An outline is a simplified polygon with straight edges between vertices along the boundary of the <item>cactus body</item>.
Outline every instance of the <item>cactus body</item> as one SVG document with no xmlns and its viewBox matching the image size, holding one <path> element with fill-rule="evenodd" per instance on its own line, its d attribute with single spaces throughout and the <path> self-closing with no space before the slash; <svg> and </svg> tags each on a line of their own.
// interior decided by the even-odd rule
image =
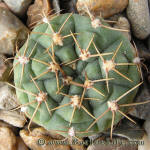
<svg viewBox="0 0 150 150">
<path fill-rule="evenodd" d="M 138 89 L 133 90 L 122 97 L 120 96 L 136 86 L 140 80 L 140 76 L 136 65 L 133 64 L 134 54 L 133 48 L 129 41 L 124 36 L 121 32 L 101 27 L 92 27 L 90 18 L 74 14 L 64 14 L 57 17 L 48 22 L 41 24 L 34 28 L 25 44 L 17 54 L 14 63 L 14 81 L 17 88 L 17 95 L 19 102 L 27 108 L 26 115 L 35 122 L 48 130 L 53 130 L 62 135 L 67 136 L 73 136 L 82 137 L 94 134 L 95 133 L 104 131 L 111 127 L 112 119 L 112 110 L 114 110 L 115 114 L 114 124 L 117 124 L 123 116 L 120 112 L 115 112 L 116 106 L 113 102 L 119 98 L 118 104 L 124 104 L 131 103 Z M 125 114 L 129 109 L 125 107 L 120 107 L 119 110 Z M 70 134 L 67 132 L 69 128 L 74 129 L 75 133 Z M 106 111 L 106 110 L 114 104 L 114 107 Z"/>
</svg>

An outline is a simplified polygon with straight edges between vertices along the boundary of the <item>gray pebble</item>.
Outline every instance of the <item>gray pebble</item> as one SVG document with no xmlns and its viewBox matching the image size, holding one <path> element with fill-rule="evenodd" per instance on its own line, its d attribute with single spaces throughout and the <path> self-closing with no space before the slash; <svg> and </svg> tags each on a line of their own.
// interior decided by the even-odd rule
<svg viewBox="0 0 150 150">
<path fill-rule="evenodd" d="M 14 111 L 10 111 L 10 110 L 15 108 L 18 107 L 17 99 L 14 89 L 6 84 L 2 82 L 0 82 L 0 120 L 1 120 L 10 124 L 16 127 L 23 127 L 26 122 L 26 119 L 24 115 L 23 114 L 23 113 L 16 111 L 18 110 Z"/>
<path fill-rule="evenodd" d="M 12 72 L 10 75 L 11 68 L 12 70 L 12 65 L 11 61 L 9 61 L 5 62 L 6 58 L 5 56 L 0 54 L 0 81 L 8 81 L 12 80 L 12 74 L 13 76 Z"/>
<path fill-rule="evenodd" d="M 119 17 L 117 22 L 114 26 L 114 27 L 120 29 L 127 30 L 130 32 L 126 32 L 122 31 L 122 32 L 131 42 L 131 36 L 130 29 L 130 25 L 128 19 L 125 17 Z"/>
<path fill-rule="evenodd" d="M 60 14 L 60 5 L 58 0 L 53 0 L 53 6 L 56 13 Z"/>
<path fill-rule="evenodd" d="M 145 121 L 144 126 L 144 128 L 148 136 L 148 137 L 150 141 L 150 117 L 149 119 Z"/>
<path fill-rule="evenodd" d="M 136 105 L 133 110 L 133 111 L 130 112 L 130 114 L 138 118 L 146 120 L 148 118 L 150 118 L 150 110 L 149 112 L 150 108 L 150 102 L 146 104 Z M 138 102 L 136 103 L 141 102 L 148 101 L 150 96 L 150 92 L 149 85 L 144 82 L 145 83 L 141 86 L 135 99 L 135 103 Z"/>
<path fill-rule="evenodd" d="M 0 120 L 1 120 L 8 123 L 8 124 L 12 124 L 10 125 L 21 128 L 24 127 L 25 123 L 26 123 L 26 119 L 24 115 L 19 112 L 15 111 L 12 111 L 0 110 Z"/>
<path fill-rule="evenodd" d="M 26 9 L 27 11 L 29 4 L 33 1 L 31 0 L 4 0 L 4 1 L 8 6 L 13 13 L 19 16 L 24 16 L 26 12 Z"/>
<path fill-rule="evenodd" d="M 129 0 L 129 3 L 127 9 L 127 14 L 128 18 L 131 23 L 134 36 L 138 38 L 139 39 L 145 39 L 150 33 L 150 17 L 148 5 L 148 0 Z"/>
<path fill-rule="evenodd" d="M 144 133 L 144 129 L 142 129 L 139 125 L 137 120 L 136 123 L 137 124 L 135 124 L 129 120 L 125 118 L 121 120 L 117 128 L 116 126 L 113 131 L 113 135 L 119 136 L 123 138 L 125 138 L 129 140 L 134 140 L 132 139 L 136 140 L 139 140 L 143 137 L 145 132 Z"/>
<path fill-rule="evenodd" d="M 29 31 L 18 18 L 11 13 L 8 9 L 0 7 L 0 53 L 3 54 L 13 54 L 14 50 L 15 50 L 16 42 L 20 43 L 19 44 L 18 46 L 20 47 L 26 39 L 27 38 L 27 34 Z"/>
<path fill-rule="evenodd" d="M 12 109 L 18 106 L 18 104 L 16 100 L 17 100 L 17 99 L 14 89 L 3 82 L 0 82 L 0 109 L 2 109 L 7 110 Z"/>
<path fill-rule="evenodd" d="M 131 143 L 127 140 L 122 138 L 113 138 L 112 141 L 108 139 L 104 140 L 101 139 L 97 139 L 96 141 L 93 142 L 96 142 L 90 145 L 89 146 L 87 149 L 88 150 L 137 150 L 137 145 L 135 144 L 129 144 Z"/>
</svg>

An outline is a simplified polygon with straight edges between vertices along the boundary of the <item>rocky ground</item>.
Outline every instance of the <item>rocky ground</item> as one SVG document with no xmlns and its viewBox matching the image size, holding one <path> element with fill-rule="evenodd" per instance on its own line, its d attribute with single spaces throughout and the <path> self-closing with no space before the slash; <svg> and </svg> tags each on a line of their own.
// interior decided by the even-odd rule
<svg viewBox="0 0 150 150">
<path fill-rule="evenodd" d="M 113 133 L 115 144 L 112 144 L 108 139 L 109 135 L 109 131 L 107 132 L 92 136 L 85 139 L 88 142 L 84 145 L 40 145 L 37 143 L 39 139 L 44 139 L 49 142 L 53 139 L 62 139 L 64 138 L 46 130 L 33 123 L 31 124 L 32 130 L 30 134 L 27 129 L 28 121 L 23 112 L 16 110 L 15 112 L 10 110 L 18 105 L 17 98 L 14 89 L 5 84 L 5 81 L 13 82 L 13 74 L 9 75 L 12 67 L 12 60 L 6 61 L 5 60 L 13 56 L 16 51 L 16 47 L 21 47 L 25 41 L 28 34 L 36 24 L 40 22 L 42 18 L 41 9 L 50 16 L 54 13 L 63 13 L 70 12 L 79 13 L 85 16 L 85 8 L 84 2 L 87 2 L 87 5 L 93 14 L 98 17 L 103 17 L 104 19 L 113 21 L 112 27 L 131 31 L 129 32 L 123 32 L 132 43 L 134 41 L 137 47 L 138 53 L 141 59 L 141 65 L 143 73 L 143 77 L 144 83 L 139 90 L 135 100 L 137 102 L 141 102 L 150 99 L 150 58 L 150 0 L 118 0 L 116 4 L 116 0 L 59 0 L 0 0 L 0 150 L 62 150 L 110 150 L 114 149 L 121 150 L 148 150 L 150 146 L 150 110 L 149 112 L 150 103 L 132 108 L 129 114 L 137 123 L 136 125 L 124 119 L 116 126 Z M 144 144 L 130 143 L 132 139 L 144 141 Z M 91 144 L 89 140 L 100 141 L 104 141 L 98 144 Z M 118 143 L 115 141 L 122 141 Z M 121 143 L 123 143 L 129 144 L 127 145 Z"/>
</svg>

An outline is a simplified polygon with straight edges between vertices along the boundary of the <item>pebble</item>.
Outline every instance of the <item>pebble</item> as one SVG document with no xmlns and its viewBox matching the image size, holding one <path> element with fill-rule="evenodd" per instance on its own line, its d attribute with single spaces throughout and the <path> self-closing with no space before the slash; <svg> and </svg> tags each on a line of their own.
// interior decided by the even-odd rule
<svg viewBox="0 0 150 150">
<path fill-rule="evenodd" d="M 144 128 L 148 136 L 148 137 L 150 141 L 150 119 L 147 119 L 144 123 Z"/>
<path fill-rule="evenodd" d="M 146 103 L 148 104 L 143 104 L 135 106 L 133 110 L 133 111 L 130 112 L 130 114 L 138 118 L 146 120 L 148 118 L 150 118 L 150 113 L 149 109 L 150 107 L 150 103 Z M 145 82 L 144 83 L 140 88 L 138 91 L 136 98 L 134 102 L 143 102 L 149 100 L 150 100 L 149 97 L 150 99 L 150 91 L 148 87 L 150 86 Z M 143 90 L 140 90 L 141 89 Z"/>
<path fill-rule="evenodd" d="M 129 120 L 125 118 L 126 119 L 121 120 L 121 121 L 118 127 L 117 127 L 113 130 L 113 134 L 114 136 L 118 136 L 124 138 L 125 138 L 132 141 L 133 139 L 138 140 L 139 140 L 143 137 L 144 133 L 143 127 L 142 129 L 138 124 L 138 121 L 136 121 L 136 124 L 135 124 Z"/>
<path fill-rule="evenodd" d="M 60 6 L 59 0 L 53 0 L 52 4 L 55 11 L 56 12 L 59 14 L 60 14 L 60 9 L 61 11 Z"/>
<path fill-rule="evenodd" d="M 26 40 L 27 36 L 27 34 L 29 31 L 18 18 L 11 13 L 8 9 L 0 7 L 0 53 L 3 54 L 13 54 L 14 50 L 15 50 L 16 42 L 20 43 L 19 44 L 18 47 L 22 46 L 23 42 Z"/>
<path fill-rule="evenodd" d="M 28 26 L 31 30 L 36 24 L 41 22 L 43 17 L 43 11 L 47 17 L 48 15 L 52 14 L 49 12 L 53 11 L 51 9 L 50 1 L 48 0 L 35 0 L 34 4 L 30 5 L 28 10 L 27 13 L 28 16 L 27 23 Z"/>
<path fill-rule="evenodd" d="M 145 141 L 144 142 L 143 144 L 139 144 L 138 146 L 138 150 L 149 150 L 150 146 L 150 140 L 146 134 L 145 134 L 141 140 L 141 141 Z"/>
<path fill-rule="evenodd" d="M 16 99 L 17 99 L 14 89 L 8 85 L 3 83 L 4 82 L 0 82 L 0 109 L 7 110 L 13 109 L 14 108 L 18 106 Z"/>
<path fill-rule="evenodd" d="M 16 136 L 18 133 L 18 128 L 11 125 L 5 122 L 0 120 L 0 127 L 5 127 L 11 129 Z"/>
<path fill-rule="evenodd" d="M 136 45 L 139 55 L 140 58 L 144 58 L 145 61 L 149 61 L 150 59 L 150 54 L 148 49 L 144 42 L 144 41 L 136 39 L 133 39 Z"/>
<path fill-rule="evenodd" d="M 82 145 L 84 144 L 79 145 L 75 144 L 71 144 L 73 145 L 69 145 L 71 146 L 71 150 L 86 150 L 86 148 Z"/>
<path fill-rule="evenodd" d="M 8 7 L 4 2 L 0 1 L 0 7 L 2 7 L 8 9 L 10 9 Z"/>
<path fill-rule="evenodd" d="M 128 0 L 117 0 L 117 3 L 116 0 L 78 0 L 77 3 L 77 10 L 81 13 L 87 12 L 86 11 L 85 4 L 85 2 L 91 12 L 95 15 L 98 15 L 99 16 L 100 14 L 100 12 L 103 18 L 107 18 L 113 16 L 113 15 L 123 11 L 127 6 L 128 4 Z"/>
<path fill-rule="evenodd" d="M 150 17 L 148 5 L 148 0 L 129 0 L 129 4 L 127 8 L 127 15 L 132 27 L 133 32 L 134 36 L 138 38 L 139 39 L 143 39 L 147 38 L 150 33 Z"/>
<path fill-rule="evenodd" d="M 12 111 L 0 110 L 0 120 L 4 121 L 12 125 L 13 126 L 21 128 L 24 127 L 25 123 L 26 123 L 26 119 L 25 116 L 21 115 L 20 113 L 16 111 Z"/>
<path fill-rule="evenodd" d="M 49 135 L 45 134 L 46 130 L 41 127 L 40 128 L 36 128 L 31 131 L 30 133 L 26 130 L 22 130 L 20 131 L 20 135 L 23 140 L 28 147 L 33 150 L 70 150 L 70 146 L 66 145 L 62 145 L 56 144 L 58 145 L 50 144 L 44 144 L 45 143 L 47 143 L 51 141 L 52 139 Z M 41 146 L 39 143 L 38 145 L 39 139 L 43 139 L 44 142 L 43 143 L 43 144 L 41 142 Z M 57 140 L 55 139 L 54 139 L 52 140 Z"/>
<path fill-rule="evenodd" d="M 131 40 L 131 35 L 130 28 L 130 24 L 127 18 L 125 17 L 119 17 L 117 22 L 114 26 L 114 28 L 123 29 L 123 30 L 127 30 L 130 32 L 123 32 L 122 30 L 122 32 L 129 40 L 130 42 Z"/>
<path fill-rule="evenodd" d="M 18 137 L 14 137 L 14 135 L 18 135 L 18 128 L 14 127 L 9 124 L 6 123 L 2 121 L 0 121 L 0 129 L 3 129 L 1 128 L 5 129 L 5 130 L 10 132 L 11 134 L 8 135 L 13 135 L 12 139 L 13 138 L 17 139 L 15 141 L 17 142 L 14 142 L 14 145 L 16 145 L 15 148 L 15 150 L 25 150 L 29 150 L 21 138 L 22 137 L 16 136 Z M 1 149 L 1 147 L 0 145 L 0 150 L 8 150 L 6 149 Z M 14 150 L 13 148 L 10 149 Z M 4 143 L 3 146 L 5 146 Z M 9 138 L 8 140 L 10 141 Z M 0 134 L 1 136 L 1 132 Z M 1 140 L 1 137 L 0 139 Z M 7 142 L 7 139 L 6 140 Z M 1 142 L 0 143 L 1 145 Z"/>
<path fill-rule="evenodd" d="M 12 78 L 12 73 L 10 76 L 9 73 L 10 72 L 12 67 L 12 63 L 10 61 L 4 62 L 6 59 L 6 57 L 5 56 L 0 54 L 0 81 L 10 81 Z"/>
<path fill-rule="evenodd" d="M 17 150 L 16 144 L 17 142 L 16 137 L 12 131 L 12 130 L 6 127 L 0 127 L 0 150 Z"/>
<path fill-rule="evenodd" d="M 88 150 L 137 150 L 137 145 L 133 145 L 129 144 L 129 141 L 125 139 L 119 138 L 113 138 L 111 142 L 109 139 L 104 140 L 104 139 L 99 138 L 93 142 L 95 142 L 95 145 L 94 143 L 90 145 L 87 149 Z"/>
<path fill-rule="evenodd" d="M 24 16 L 29 6 L 32 1 L 33 0 L 3 0 L 14 14 L 15 14 L 22 17 L 23 16 Z"/>
<path fill-rule="evenodd" d="M 25 144 L 21 137 L 17 137 L 17 150 L 29 150 L 27 146 Z"/>
</svg>

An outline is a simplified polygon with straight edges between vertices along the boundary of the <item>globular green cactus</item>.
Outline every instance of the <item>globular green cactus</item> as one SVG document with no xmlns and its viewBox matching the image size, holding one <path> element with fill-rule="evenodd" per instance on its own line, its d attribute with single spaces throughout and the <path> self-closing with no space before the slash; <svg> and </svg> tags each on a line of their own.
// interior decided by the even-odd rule
<svg viewBox="0 0 150 150">
<path fill-rule="evenodd" d="M 112 133 L 113 125 L 118 123 L 123 116 L 134 122 L 133 120 L 126 115 L 128 108 L 126 104 L 131 104 L 140 85 L 140 76 L 137 65 L 134 61 L 135 57 L 134 49 L 127 38 L 122 33 L 111 28 L 102 20 L 87 17 L 74 14 L 62 14 L 50 20 L 50 21 L 45 17 L 42 24 L 36 26 L 29 36 L 27 41 L 23 47 L 17 53 L 14 63 L 14 81 L 18 99 L 21 104 L 20 107 L 30 119 L 29 127 L 32 120 L 48 130 L 52 130 L 67 137 L 69 136 L 79 138 L 94 134 L 98 132 L 102 132 L 110 128 Z"/>
</svg>

